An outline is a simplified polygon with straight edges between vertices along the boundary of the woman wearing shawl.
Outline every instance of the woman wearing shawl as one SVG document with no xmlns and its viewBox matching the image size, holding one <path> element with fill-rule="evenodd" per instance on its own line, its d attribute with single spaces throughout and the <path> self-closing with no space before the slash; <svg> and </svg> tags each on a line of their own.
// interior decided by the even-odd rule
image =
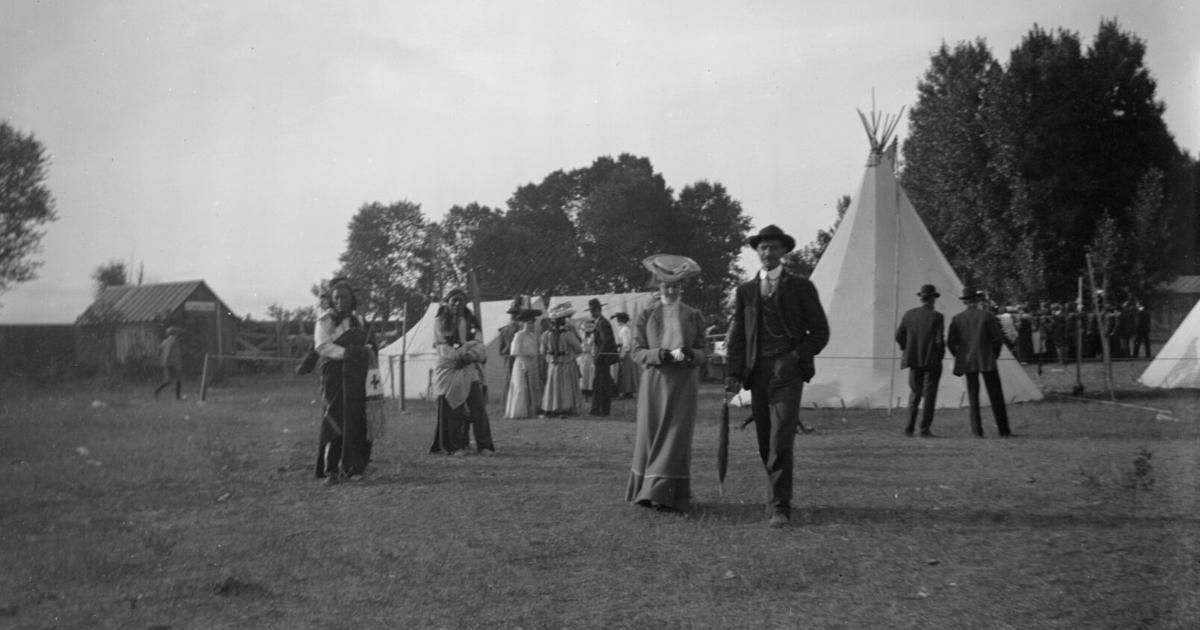
<svg viewBox="0 0 1200 630">
<path fill-rule="evenodd" d="M 614 379 L 618 396 L 624 398 L 632 398 L 637 394 L 638 371 L 632 355 L 634 336 L 633 328 L 629 325 L 630 319 L 627 313 L 619 312 L 612 317 L 617 323 L 615 335 L 618 346 L 619 359 L 617 364 L 613 366 L 615 372 Z"/>
<path fill-rule="evenodd" d="M 705 327 L 700 312 L 680 301 L 682 281 L 699 274 L 700 268 L 694 260 L 681 256 L 658 254 L 642 261 L 659 289 L 659 301 L 640 315 L 637 322 L 633 353 L 634 360 L 643 367 L 638 398 L 633 459 L 626 497 L 627 502 L 668 511 L 686 511 L 691 504 L 690 461 L 699 386 L 698 368 L 705 362 Z"/>
<path fill-rule="evenodd" d="M 316 476 L 333 485 L 341 478 L 355 480 L 361 477 L 370 458 L 370 444 L 367 434 L 366 405 L 366 378 L 371 355 L 367 347 L 367 336 L 360 319 L 355 313 L 356 297 L 348 282 L 342 277 L 331 282 L 327 298 L 330 308 L 322 313 L 315 326 L 314 350 L 321 358 L 321 384 L 324 409 L 319 441 Z"/>
<path fill-rule="evenodd" d="M 476 337 L 480 328 L 478 319 L 466 306 L 468 295 L 462 288 L 454 288 L 449 291 L 435 318 L 435 347 L 438 357 L 434 370 L 434 386 L 437 394 L 438 414 L 435 435 L 430 453 L 461 454 L 470 444 L 469 431 L 473 428 L 477 449 L 483 455 L 494 455 L 495 450 L 490 431 L 490 423 L 482 390 L 482 364 L 486 359 L 486 347 Z"/>
<path fill-rule="evenodd" d="M 542 313 L 538 309 L 524 309 L 516 316 L 521 328 L 514 334 L 509 350 L 509 356 L 513 358 L 513 362 L 505 409 L 505 418 L 532 418 L 538 414 L 543 390 L 538 368 L 539 356 L 539 340 L 535 329 L 536 317 Z"/>
<path fill-rule="evenodd" d="M 567 319 L 575 312 L 570 302 L 563 302 L 550 309 L 546 317 L 553 322 L 549 330 L 542 334 L 540 348 L 547 361 L 547 377 L 541 406 L 544 414 L 550 417 L 565 417 L 579 414 L 583 406 L 583 399 L 580 387 L 580 377 L 576 357 L 582 350 L 582 341 Z"/>
</svg>

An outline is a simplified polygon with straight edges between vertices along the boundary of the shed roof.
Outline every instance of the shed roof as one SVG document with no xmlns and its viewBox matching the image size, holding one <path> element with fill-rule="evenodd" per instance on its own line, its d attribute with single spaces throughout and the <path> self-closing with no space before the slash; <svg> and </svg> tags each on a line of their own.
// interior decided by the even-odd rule
<svg viewBox="0 0 1200 630">
<path fill-rule="evenodd" d="M 187 299 L 198 289 L 207 285 L 201 280 L 179 282 L 137 285 L 128 285 L 108 287 L 102 290 L 93 304 L 78 318 L 77 323 L 83 325 L 95 323 L 128 323 L 159 322 L 180 308 Z"/>
</svg>

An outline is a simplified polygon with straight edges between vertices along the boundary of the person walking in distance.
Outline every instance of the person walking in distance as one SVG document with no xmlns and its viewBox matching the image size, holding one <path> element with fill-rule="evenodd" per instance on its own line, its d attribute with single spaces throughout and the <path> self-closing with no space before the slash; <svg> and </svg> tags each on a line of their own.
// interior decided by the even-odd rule
<svg viewBox="0 0 1200 630">
<path fill-rule="evenodd" d="M 935 411 L 938 387 L 942 370 L 942 362 L 945 352 L 944 316 L 934 308 L 936 300 L 940 296 L 933 284 L 922 285 L 917 295 L 922 304 L 905 312 L 895 334 L 895 339 L 901 351 L 901 368 L 909 369 L 909 415 L 905 433 L 909 438 L 914 435 L 920 405 L 924 400 L 924 410 L 921 416 L 920 437 L 933 437 L 931 427 Z"/>
<path fill-rule="evenodd" d="M 999 435 L 1005 437 L 1012 436 L 1008 422 L 1002 386 L 998 371 L 997 359 L 1003 346 L 1004 335 L 999 322 L 983 305 L 984 295 L 971 287 L 965 287 L 961 298 L 968 308 L 952 317 L 947 334 L 946 346 L 955 358 L 954 374 L 965 378 L 968 394 L 970 426 L 975 437 L 983 437 L 979 392 L 979 380 L 981 376 L 986 387 Z"/>
<path fill-rule="evenodd" d="M 735 296 L 735 307 L 727 337 L 729 369 L 726 385 L 727 391 L 736 392 L 743 388 L 751 390 L 753 415 L 759 451 L 768 479 L 769 508 L 772 514 L 768 523 L 771 528 L 783 528 L 791 519 L 793 488 L 794 440 L 799 421 L 800 402 L 804 384 L 815 375 L 814 358 L 827 344 L 831 332 L 815 286 L 807 278 L 783 272 L 782 256 L 795 248 L 795 239 L 772 224 L 748 239 L 748 244 L 758 255 L 762 268 L 755 278 L 738 286 Z"/>
<path fill-rule="evenodd" d="M 155 388 L 154 395 L 157 400 L 160 391 L 174 383 L 175 388 L 175 400 L 181 400 L 183 359 L 179 341 L 180 329 L 171 325 L 167 330 L 167 335 L 160 344 L 160 360 L 164 377 L 164 381 Z"/>
</svg>

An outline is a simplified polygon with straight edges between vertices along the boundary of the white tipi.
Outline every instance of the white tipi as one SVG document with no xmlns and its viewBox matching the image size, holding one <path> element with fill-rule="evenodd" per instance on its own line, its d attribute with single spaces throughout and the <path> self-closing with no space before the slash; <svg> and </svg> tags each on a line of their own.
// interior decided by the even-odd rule
<svg viewBox="0 0 1200 630">
<path fill-rule="evenodd" d="M 811 275 L 831 324 L 831 340 L 816 360 L 816 376 L 805 388 L 804 403 L 825 407 L 831 406 L 889 408 L 908 404 L 907 372 L 899 367 L 899 351 L 893 336 L 903 312 L 919 304 L 916 294 L 923 284 L 934 284 L 941 295 L 937 307 L 948 321 L 965 307 L 959 298 L 964 287 L 921 220 L 894 175 L 896 144 L 891 137 L 899 118 L 873 116 L 869 119 L 859 112 L 872 146 L 859 193 Z M 1042 393 L 1006 348 L 1001 357 L 999 370 L 1006 400 L 1017 402 L 1042 399 Z M 967 405 L 965 382 L 952 374 L 953 358 L 947 353 L 937 399 L 938 407 L 957 407 Z M 988 404 L 984 394 L 982 404 Z"/>
<path fill-rule="evenodd" d="M 1147 367 L 1139 379 L 1140 383 L 1149 387 L 1164 388 L 1200 388 L 1200 302 L 1189 313 Z"/>
</svg>

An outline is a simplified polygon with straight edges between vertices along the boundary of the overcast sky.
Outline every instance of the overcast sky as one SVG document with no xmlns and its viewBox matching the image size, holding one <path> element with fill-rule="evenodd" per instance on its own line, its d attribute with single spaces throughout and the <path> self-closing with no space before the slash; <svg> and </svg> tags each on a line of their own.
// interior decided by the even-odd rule
<svg viewBox="0 0 1200 630">
<path fill-rule="evenodd" d="M 1103 17 L 1113 18 L 1148 44 L 1146 64 L 1157 80 L 1170 131 L 1192 156 L 1200 149 L 1200 2 L 1179 1 L 1096 1 L 722 2 L 615 1 L 345 2 L 3 1 L 0 10 L 0 119 L 40 140 L 52 157 L 47 182 L 56 199 L 59 220 L 47 226 L 39 278 L 0 295 L 0 323 L 72 323 L 92 299 L 92 271 L 113 258 L 144 266 L 146 283 L 203 279 L 236 313 L 263 318 L 268 304 L 311 305 L 310 285 L 337 268 L 351 217 L 363 203 L 411 200 L 436 221 L 453 205 L 473 202 L 501 208 L 516 188 L 558 170 L 587 166 L 598 157 L 625 152 L 648 158 L 675 191 L 702 179 L 721 182 L 751 217 L 755 230 L 774 222 L 806 244 L 834 221 L 837 197 L 856 194 L 869 145 L 854 109 L 894 113 L 915 103 L 917 83 L 938 46 L 983 38 L 1002 63 L 1033 25 L 1076 31 L 1089 45 Z"/>
</svg>

